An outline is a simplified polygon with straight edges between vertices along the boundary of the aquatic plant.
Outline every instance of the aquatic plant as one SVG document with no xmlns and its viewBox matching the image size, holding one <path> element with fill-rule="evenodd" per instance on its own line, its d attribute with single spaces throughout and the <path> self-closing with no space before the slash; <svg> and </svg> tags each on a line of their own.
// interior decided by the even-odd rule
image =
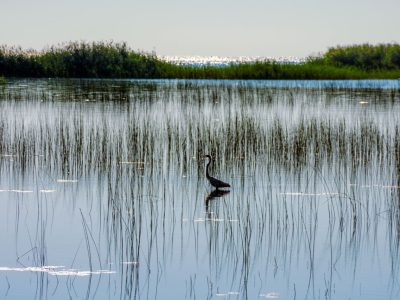
<svg viewBox="0 0 400 300">
<path fill-rule="evenodd" d="M 2 235 L 9 247 L 3 247 L 9 262 L 33 267 L 0 267 L 1 272 L 33 272 L 24 276 L 34 283 L 25 286 L 28 292 L 65 298 L 70 293 L 79 298 L 163 298 L 213 298 L 222 296 L 254 299 L 277 294 L 263 289 L 285 282 L 279 289 L 291 298 L 318 298 L 321 292 L 326 299 L 346 298 L 350 290 L 341 288 L 348 279 L 350 287 L 365 282 L 365 262 L 372 263 L 370 272 L 382 268 L 383 293 L 388 293 L 387 285 L 397 284 L 400 262 L 399 156 L 400 150 L 398 87 L 379 88 L 383 83 L 346 82 L 344 89 L 335 81 L 322 83 L 274 82 L 225 81 L 59 80 L 11 80 L 0 92 L 0 134 L 1 212 L 7 222 Z M 211 194 L 204 175 L 205 162 L 200 160 L 207 152 L 217 157 L 215 172 L 232 183 L 233 190 L 223 198 Z M 11 298 L 16 292 L 20 277 L 8 276 Z M 65 268 L 47 267 L 51 262 L 64 262 Z M 179 283 L 179 288 L 170 289 L 171 281 Z"/>
<path fill-rule="evenodd" d="M 376 45 L 366 44 L 359 45 L 341 46 L 329 48 L 327 52 L 322 56 L 322 60 L 328 64 L 340 67 L 353 67 L 365 70 L 400 70 L 400 44 L 380 44 Z"/>
<path fill-rule="evenodd" d="M 134 51 L 124 43 L 100 42 L 87 43 L 83 42 L 71 42 L 58 46 L 54 46 L 40 52 L 31 50 L 27 51 L 17 47 L 8 47 L 4 46 L 0 48 L 0 75 L 11 77 L 52 77 L 75 78 L 170 78 L 193 79 L 363 79 L 372 78 L 379 79 L 400 77 L 400 58 L 399 45 L 385 45 L 373 46 L 367 45 L 331 48 L 327 53 L 320 57 L 310 58 L 304 62 L 296 64 L 285 64 L 269 61 L 235 64 L 223 67 L 209 66 L 192 66 L 176 65 L 162 60 L 151 54 Z"/>
</svg>

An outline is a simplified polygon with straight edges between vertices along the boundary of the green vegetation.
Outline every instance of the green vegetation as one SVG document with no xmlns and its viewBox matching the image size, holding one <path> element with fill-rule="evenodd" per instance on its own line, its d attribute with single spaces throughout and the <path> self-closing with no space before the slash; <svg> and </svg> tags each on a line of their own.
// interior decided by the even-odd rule
<svg viewBox="0 0 400 300">
<path fill-rule="evenodd" d="M 4 76 L 0 76 L 0 85 L 2 85 L 6 84 L 6 78 L 5 80 Z"/>
<path fill-rule="evenodd" d="M 343 47 L 330 48 L 322 57 L 309 58 L 306 62 L 298 64 L 285 64 L 268 61 L 242 64 L 234 64 L 224 67 L 205 66 L 201 67 L 187 66 L 180 66 L 160 60 L 154 55 L 132 51 L 125 43 L 107 43 L 101 42 L 93 43 L 73 42 L 63 46 L 53 47 L 41 52 L 31 51 L 25 51 L 20 48 L 12 48 L 4 46 L 0 48 L 0 76 L 15 77 L 34 77 L 99 78 L 167 78 L 200 79 L 337 79 L 400 78 L 400 45 L 394 44 L 384 44 L 373 46 L 368 44 Z"/>
<path fill-rule="evenodd" d="M 349 66 L 366 70 L 400 70 L 400 45 L 396 44 L 382 44 L 375 46 L 367 44 L 357 45 L 342 47 L 330 48 L 322 59 L 328 64 L 340 67 L 345 67 Z"/>
<path fill-rule="evenodd" d="M 103 43 L 70 43 L 61 47 L 52 47 L 42 52 L 24 51 L 20 48 L 14 48 L 2 47 L 0 50 L 0 74 L 5 76 L 26 77 L 68 77 L 91 78 L 138 78 L 136 77 L 150 78 L 157 77 L 157 64 L 160 62 L 153 56 L 133 52 L 127 48 L 126 44 Z"/>
</svg>

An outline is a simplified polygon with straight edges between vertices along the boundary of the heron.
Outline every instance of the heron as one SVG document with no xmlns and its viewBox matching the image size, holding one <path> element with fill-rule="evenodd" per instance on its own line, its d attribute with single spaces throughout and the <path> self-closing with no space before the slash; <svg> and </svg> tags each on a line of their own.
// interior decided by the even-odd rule
<svg viewBox="0 0 400 300">
<path fill-rule="evenodd" d="M 213 177 L 209 175 L 209 165 L 211 164 L 212 158 L 210 155 L 205 155 L 205 157 L 209 159 L 209 160 L 206 166 L 206 177 L 212 186 L 213 186 L 218 190 L 219 188 L 230 187 L 230 184 L 227 183 Z"/>
</svg>

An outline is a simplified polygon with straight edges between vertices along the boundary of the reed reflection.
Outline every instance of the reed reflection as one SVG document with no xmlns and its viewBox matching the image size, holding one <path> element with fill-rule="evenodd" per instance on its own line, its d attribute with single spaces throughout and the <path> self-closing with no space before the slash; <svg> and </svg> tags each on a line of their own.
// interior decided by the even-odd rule
<svg viewBox="0 0 400 300">
<path fill-rule="evenodd" d="M 317 86 L 291 88 L 264 86 L 260 83 L 166 82 L 39 81 L 17 82 L 0 93 L 0 220 L 4 223 L 0 235 L 5 246 L 0 251 L 0 275 L 3 282 L 10 281 L 9 297 L 15 295 L 16 287 L 25 286 L 28 294 L 38 290 L 38 299 L 52 291 L 58 297 L 153 299 L 210 298 L 221 296 L 254 299 L 261 297 L 311 298 L 344 299 L 356 294 L 355 285 L 368 294 L 367 286 L 374 287 L 385 299 L 394 298 L 399 267 L 400 214 L 399 204 L 400 136 L 398 90 L 381 90 L 321 88 Z M 205 196 L 208 186 L 204 182 L 204 165 L 199 163 L 200 153 L 211 153 L 218 158 L 214 168 L 235 187 L 232 191 L 213 190 Z M 89 270 L 108 269 L 115 273 L 86 273 L 54 275 L 44 265 L 65 265 L 68 269 Z M 33 266 L 43 273 L 24 270 L 13 266 L 16 258 L 28 268 Z M 374 276 L 376 268 L 386 271 L 379 277 Z M 393 294 L 384 289 L 392 281 Z"/>
</svg>

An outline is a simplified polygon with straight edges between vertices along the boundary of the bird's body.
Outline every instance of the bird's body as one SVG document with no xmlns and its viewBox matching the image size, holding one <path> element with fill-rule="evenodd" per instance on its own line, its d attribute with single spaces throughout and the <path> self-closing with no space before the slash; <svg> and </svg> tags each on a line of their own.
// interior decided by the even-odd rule
<svg viewBox="0 0 400 300">
<path fill-rule="evenodd" d="M 211 163 L 212 159 L 210 155 L 205 155 L 209 160 L 206 166 L 206 177 L 212 186 L 213 186 L 217 189 L 226 187 L 230 187 L 230 184 L 227 183 L 220 180 L 209 175 L 209 166 Z"/>
</svg>

